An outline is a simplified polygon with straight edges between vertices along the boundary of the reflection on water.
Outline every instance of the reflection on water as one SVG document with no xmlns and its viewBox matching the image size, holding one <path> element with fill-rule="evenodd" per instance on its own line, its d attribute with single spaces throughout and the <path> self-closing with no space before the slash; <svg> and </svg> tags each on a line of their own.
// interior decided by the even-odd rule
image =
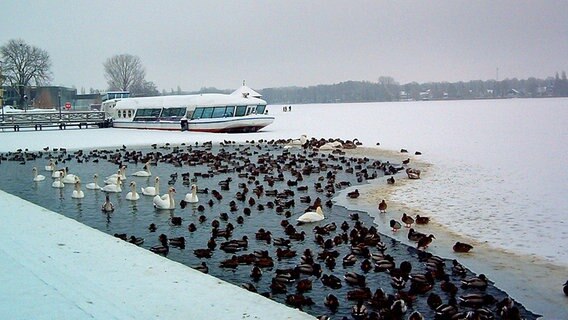
<svg viewBox="0 0 568 320">
<path fill-rule="evenodd" d="M 311 196 L 311 201 L 320 196 L 324 203 L 328 198 L 325 194 L 315 190 L 314 185 L 329 172 L 336 174 L 336 189 L 342 188 L 339 182 L 356 185 L 359 173 L 366 169 L 369 175 L 375 172 L 381 175 L 382 171 L 370 166 L 372 161 L 361 162 L 338 156 L 331 157 L 326 154 L 310 154 L 298 149 L 287 151 L 276 145 L 253 146 L 223 146 L 222 157 L 213 158 L 204 146 L 175 149 L 141 150 L 139 154 L 143 156 L 151 152 L 159 152 L 163 157 L 152 168 L 153 175 L 161 178 L 160 186 L 161 194 L 166 192 L 168 185 L 175 187 L 176 210 L 154 210 L 151 197 L 142 195 L 138 201 L 125 200 L 129 181 L 136 181 L 139 194 L 141 187 L 153 186 L 153 178 L 134 177 L 129 174 L 143 169 L 143 164 L 130 162 L 125 151 L 114 150 L 104 153 L 99 150 L 97 157 L 74 156 L 57 154 L 47 155 L 21 164 L 17 161 L 3 161 L 0 167 L 0 174 L 3 178 L 1 189 L 109 234 L 124 234 L 144 238 L 143 247 L 148 249 L 159 243 L 158 235 L 163 233 L 170 238 L 183 236 L 187 240 L 185 249 L 171 247 L 168 258 L 192 267 L 206 261 L 211 275 L 235 284 L 252 283 L 259 293 L 268 293 L 275 269 L 292 268 L 300 264 L 300 256 L 307 248 L 316 254 L 324 250 L 314 241 L 313 225 L 296 226 L 298 232 L 304 231 L 307 235 L 305 241 L 291 241 L 290 248 L 298 253 L 296 257 L 278 260 L 275 253 L 277 248 L 274 244 L 256 240 L 254 234 L 261 228 L 271 230 L 273 238 L 287 238 L 280 222 L 286 218 L 268 206 L 268 202 L 275 202 L 275 197 L 264 195 L 255 198 L 255 206 L 236 199 L 235 195 L 246 186 L 249 190 L 262 183 L 264 190 L 293 190 L 295 205 L 289 209 L 293 213 L 289 223 L 295 224 L 295 220 L 309 205 L 301 201 L 302 197 Z M 90 182 L 96 172 L 100 181 L 116 172 L 120 161 L 127 165 L 127 177 L 121 193 L 109 193 L 109 197 L 116 209 L 111 213 L 102 213 L 101 206 L 105 200 L 104 192 L 83 189 L 86 198 L 76 199 L 71 198 L 73 186 L 67 185 L 61 189 L 51 187 L 51 177 L 37 183 L 32 181 L 32 167 L 44 168 L 50 156 L 59 159 L 57 168 L 68 167 L 69 172 L 81 177 L 83 186 Z M 211 235 L 211 222 L 218 219 L 222 229 L 231 223 L 234 227 L 232 239 L 240 239 L 246 234 L 249 239 L 248 249 L 234 254 L 243 255 L 259 250 L 267 250 L 274 260 L 275 267 L 264 269 L 262 278 L 255 282 L 250 276 L 252 265 L 240 265 L 234 269 L 219 268 L 220 262 L 234 255 L 218 249 L 224 238 L 217 238 L 217 248 L 210 259 L 198 259 L 192 250 L 206 248 Z M 352 251 L 349 245 L 344 243 L 333 248 L 339 252 L 336 268 L 330 269 L 321 261 L 316 261 L 322 266 L 324 274 L 333 274 L 342 279 L 347 271 L 366 275 L 366 284 L 372 292 L 381 287 L 387 294 L 395 294 L 396 290 L 391 287 L 391 276 L 385 272 L 364 272 L 361 268 L 362 257 L 358 257 L 355 266 L 342 266 L 341 259 Z M 316 303 L 303 309 L 312 315 L 333 314 L 323 304 L 324 297 L 331 292 L 340 299 L 340 306 L 334 317 L 350 316 L 351 307 L 355 302 L 346 300 L 347 293 L 356 288 L 343 282 L 342 289 L 331 289 L 324 286 L 316 276 L 302 275 L 313 282 L 312 289 L 304 294 Z M 387 237 L 381 236 L 395 262 L 409 261 L 412 265 L 412 273 L 426 273 L 426 268 L 418 251 Z M 219 190 L 224 197 L 217 199 L 211 193 L 199 195 L 200 203 L 181 209 L 178 202 L 190 191 L 190 183 L 183 183 L 181 176 L 188 172 L 200 189 Z M 341 206 L 324 207 L 326 218 L 320 225 L 335 222 L 338 226 L 346 220 L 352 229 L 355 222 L 349 218 L 351 213 Z M 300 171 L 308 164 L 316 165 L 327 164 L 326 168 L 319 173 L 305 173 L 297 185 L 309 187 L 307 191 L 299 191 L 287 182 L 297 180 L 292 171 Z M 429 320 L 435 315 L 426 303 L 427 293 L 418 296 L 409 310 L 419 310 Z M 260 169 L 265 173 L 255 175 L 238 175 L 233 168 L 246 167 Z M 264 179 L 265 175 L 278 176 L 277 168 L 282 169 L 283 179 L 270 187 Z M 501 300 L 507 295 L 495 288 L 488 288 L 486 292 Z M 445 262 L 451 281 L 459 285 L 461 277 L 451 275 L 451 262 Z M 359 214 L 361 222 L 368 227 L 372 226 L 372 219 L 364 214 Z M 287 294 L 271 294 L 272 299 L 284 303 Z M 173 225 L 170 220 L 174 215 L 183 219 L 182 226 Z M 447 301 L 449 297 L 436 286 L 431 290 Z M 222 190 L 219 183 L 231 178 L 228 190 Z M 221 152 L 221 146 L 212 146 L 210 152 L 215 156 Z M 296 283 L 287 285 L 288 294 L 296 293 Z M 343 233 L 338 228 L 325 237 L 332 238 Z M 196 232 L 189 232 L 187 226 L 192 223 L 197 226 Z M 457 294 L 476 293 L 474 289 L 462 290 Z M 236 201 L 237 210 L 231 211 L 230 201 Z M 220 219 L 220 213 L 228 213 L 228 221 Z M 154 233 L 148 227 L 152 222 L 158 227 Z M 536 318 L 523 309 L 524 317 Z M 245 214 L 244 208 L 251 208 L 250 215 Z M 245 219 L 243 223 L 236 222 L 239 216 Z M 200 222 L 200 215 L 206 216 L 206 221 Z M 376 248 L 370 247 L 372 253 L 379 252 Z M 410 280 L 403 290 L 410 289 Z M 260 210 L 257 204 L 264 204 L 264 209 Z M 250 190 L 246 198 L 254 196 Z M 184 159 L 180 164 L 174 159 Z M 113 159 L 113 163 L 101 158 Z M 347 169 L 355 169 L 348 173 Z"/>
</svg>

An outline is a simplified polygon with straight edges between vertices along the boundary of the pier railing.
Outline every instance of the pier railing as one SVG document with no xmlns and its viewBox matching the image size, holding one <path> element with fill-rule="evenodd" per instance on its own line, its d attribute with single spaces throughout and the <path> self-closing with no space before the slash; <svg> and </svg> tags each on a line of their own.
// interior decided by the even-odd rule
<svg viewBox="0 0 568 320">
<path fill-rule="evenodd" d="M 0 128 L 4 129 L 8 128 L 18 132 L 22 128 L 33 128 L 36 130 L 41 130 L 45 127 L 59 127 L 59 129 L 64 129 L 68 126 L 77 126 L 80 128 L 87 128 L 90 126 L 95 126 L 101 128 L 110 126 L 110 121 L 105 116 L 105 112 L 99 111 L 74 111 L 72 112 L 66 111 L 61 113 L 55 112 L 34 112 L 4 113 L 0 123 Z"/>
</svg>

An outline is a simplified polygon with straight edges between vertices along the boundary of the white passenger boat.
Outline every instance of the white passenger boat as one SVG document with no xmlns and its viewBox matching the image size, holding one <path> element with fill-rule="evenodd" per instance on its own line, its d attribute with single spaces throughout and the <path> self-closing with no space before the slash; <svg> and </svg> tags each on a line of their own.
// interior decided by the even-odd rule
<svg viewBox="0 0 568 320">
<path fill-rule="evenodd" d="M 152 129 L 167 130 L 183 130 L 207 132 L 255 132 L 274 122 L 274 117 L 267 115 L 266 101 L 260 99 L 260 95 L 244 85 L 231 94 L 208 94 L 163 96 L 120 99 L 111 109 L 107 107 L 105 111 L 112 115 L 113 127 L 120 128 Z"/>
</svg>

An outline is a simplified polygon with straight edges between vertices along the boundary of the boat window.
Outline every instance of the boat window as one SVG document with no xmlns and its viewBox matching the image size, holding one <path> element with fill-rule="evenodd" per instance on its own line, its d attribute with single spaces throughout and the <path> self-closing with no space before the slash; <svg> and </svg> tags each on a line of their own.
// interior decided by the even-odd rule
<svg viewBox="0 0 568 320">
<path fill-rule="evenodd" d="M 247 107 L 245 106 L 237 106 L 237 110 L 236 111 L 235 116 L 244 116 L 246 112 Z"/>
<path fill-rule="evenodd" d="M 158 119 L 162 110 L 161 108 L 153 108 L 149 109 L 138 109 L 134 118 L 134 121 L 154 121 Z"/>
<path fill-rule="evenodd" d="M 180 107 L 176 108 L 164 108 L 164 109 L 161 116 L 163 118 L 180 118 L 184 116 L 185 114 L 186 108 Z"/>
<path fill-rule="evenodd" d="M 204 110 L 201 118 L 211 118 L 213 113 L 213 108 L 204 108 Z"/>
<path fill-rule="evenodd" d="M 225 113 L 225 117 L 233 117 L 235 107 L 233 106 L 228 106 L 226 109 Z"/>
<path fill-rule="evenodd" d="M 256 108 L 256 114 L 264 114 L 266 106 L 267 105 L 258 105 Z"/>
<path fill-rule="evenodd" d="M 128 110 L 128 116 L 129 118 L 132 117 L 132 110 Z"/>
<path fill-rule="evenodd" d="M 215 107 L 213 113 L 212 117 L 215 118 L 221 118 L 225 116 L 225 113 L 226 107 L 222 106 L 224 107 Z"/>
<path fill-rule="evenodd" d="M 198 119 L 202 117 L 203 110 L 204 108 L 199 107 L 195 109 L 193 113 L 192 117 L 187 117 L 193 119 Z"/>
</svg>

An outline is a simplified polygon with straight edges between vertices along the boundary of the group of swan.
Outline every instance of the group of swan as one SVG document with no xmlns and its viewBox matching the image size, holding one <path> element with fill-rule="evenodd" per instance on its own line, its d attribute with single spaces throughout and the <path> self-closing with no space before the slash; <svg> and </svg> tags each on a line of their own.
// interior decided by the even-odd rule
<svg viewBox="0 0 568 320">
<path fill-rule="evenodd" d="M 59 188 L 63 188 L 66 183 L 74 183 L 74 188 L 72 198 L 84 198 L 84 193 L 81 189 L 81 182 L 78 176 L 68 173 L 66 168 L 60 170 L 56 170 L 55 163 L 50 159 L 49 163 L 45 167 L 45 171 L 52 171 L 52 177 L 56 180 L 52 183 L 52 187 Z M 153 205 L 158 209 L 175 209 L 175 200 L 174 198 L 175 190 L 172 186 L 168 189 L 168 193 L 160 196 L 159 189 L 159 177 L 155 177 L 154 186 L 144 187 L 141 188 L 142 194 L 148 196 L 153 196 Z M 99 190 L 108 193 L 118 193 L 122 192 L 121 183 L 126 180 L 125 171 L 126 167 L 122 165 L 116 173 L 105 178 L 105 185 L 101 187 L 98 183 L 98 174 L 94 174 L 93 178 L 93 182 L 86 184 L 86 189 L 93 190 Z M 139 199 L 140 195 L 136 189 L 136 181 L 130 182 L 130 191 L 126 196 L 127 200 L 135 201 Z M 191 188 L 191 193 L 186 194 L 185 199 L 186 202 L 194 203 L 198 202 L 197 191 L 195 183 Z M 149 163 L 145 163 L 143 171 L 137 171 L 132 175 L 139 177 L 149 177 L 152 175 L 149 167 Z M 107 194 L 105 203 L 101 207 L 102 211 L 106 212 L 110 212 L 114 211 L 114 205 L 110 202 L 109 195 Z M 45 180 L 45 176 L 38 174 L 36 166 L 33 169 L 34 181 L 41 181 Z"/>
</svg>

